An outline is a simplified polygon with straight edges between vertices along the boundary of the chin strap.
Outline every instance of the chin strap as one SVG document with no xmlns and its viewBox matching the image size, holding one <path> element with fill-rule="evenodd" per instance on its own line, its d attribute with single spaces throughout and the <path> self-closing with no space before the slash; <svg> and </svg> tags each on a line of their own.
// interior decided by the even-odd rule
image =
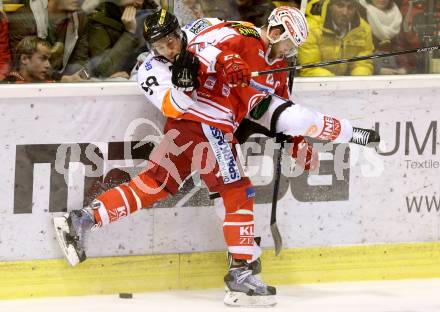
<svg viewBox="0 0 440 312">
<path fill-rule="evenodd" d="M 270 53 L 272 49 L 273 45 L 274 44 L 270 43 L 269 44 L 267 48 L 267 50 L 265 54 L 265 61 L 266 61 L 268 65 L 272 65 L 278 61 L 280 61 L 283 59 L 275 59 L 272 61 L 270 61 L 269 56 Z"/>
</svg>

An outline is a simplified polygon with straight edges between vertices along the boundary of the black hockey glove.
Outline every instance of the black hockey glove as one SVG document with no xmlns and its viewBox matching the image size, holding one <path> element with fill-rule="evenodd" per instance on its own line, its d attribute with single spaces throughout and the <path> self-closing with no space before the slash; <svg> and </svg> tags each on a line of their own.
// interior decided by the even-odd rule
<svg viewBox="0 0 440 312">
<path fill-rule="evenodd" d="M 199 84 L 198 78 L 199 62 L 198 58 L 191 52 L 186 50 L 182 50 L 176 57 L 172 67 L 172 76 L 171 80 L 175 88 L 181 91 L 192 91 L 198 88 Z"/>
</svg>

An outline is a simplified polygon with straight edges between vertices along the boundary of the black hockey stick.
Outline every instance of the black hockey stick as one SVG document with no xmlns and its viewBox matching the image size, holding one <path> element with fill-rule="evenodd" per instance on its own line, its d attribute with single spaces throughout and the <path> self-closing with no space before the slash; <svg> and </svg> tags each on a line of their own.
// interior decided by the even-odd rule
<svg viewBox="0 0 440 312">
<path fill-rule="evenodd" d="M 280 254 L 282 247 L 282 238 L 276 222 L 277 208 L 279 188 L 281 177 L 281 165 L 284 143 L 288 136 L 279 133 L 276 137 L 276 142 L 281 144 L 276 159 L 275 176 L 273 189 L 273 193 L 271 214 L 270 227 L 274 242 L 275 252 L 276 257 Z M 295 74 L 295 70 L 291 70 L 289 74 L 288 89 L 289 87 L 289 97 L 292 91 L 293 83 Z M 293 65 L 297 64 L 296 63 L 296 56 L 293 60 Z"/>
<path fill-rule="evenodd" d="M 303 69 L 320 67 L 338 64 L 374 59 L 393 56 L 405 54 L 416 53 L 429 52 L 434 51 L 440 49 L 440 45 L 435 45 L 433 46 L 425 47 L 416 49 L 412 49 L 394 52 L 386 53 L 355 57 L 351 58 L 339 59 L 331 61 L 327 61 L 316 63 L 290 66 L 271 70 L 251 72 L 251 77 L 253 77 L 287 71 L 294 71 Z"/>
<path fill-rule="evenodd" d="M 270 227 L 274 242 L 275 251 L 275 255 L 278 256 L 281 251 L 282 247 L 282 238 L 280 233 L 276 222 L 277 208 L 278 197 L 280 180 L 281 178 L 281 168 L 282 152 L 284 145 L 284 140 L 277 137 L 276 142 L 281 144 L 276 158 L 276 163 L 274 180 L 273 191 L 272 203 L 270 223 Z"/>
</svg>

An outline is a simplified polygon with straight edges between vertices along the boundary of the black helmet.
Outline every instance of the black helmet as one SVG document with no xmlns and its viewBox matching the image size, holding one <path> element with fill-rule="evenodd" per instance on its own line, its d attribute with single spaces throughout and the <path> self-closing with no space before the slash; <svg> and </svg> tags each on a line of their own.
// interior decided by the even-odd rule
<svg viewBox="0 0 440 312">
<path fill-rule="evenodd" d="M 162 9 L 152 14 L 145 17 L 144 24 L 144 29 L 143 34 L 148 46 L 160 39 L 175 31 L 180 29 L 179 23 L 177 17 L 171 13 L 163 9 Z"/>
</svg>

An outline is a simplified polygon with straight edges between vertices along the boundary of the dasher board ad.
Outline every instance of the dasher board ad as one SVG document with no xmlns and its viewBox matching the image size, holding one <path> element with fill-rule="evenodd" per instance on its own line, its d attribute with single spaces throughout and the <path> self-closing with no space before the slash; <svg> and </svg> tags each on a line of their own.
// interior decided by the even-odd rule
<svg viewBox="0 0 440 312">
<path fill-rule="evenodd" d="M 349 119 L 354 126 L 377 129 L 383 139 L 377 150 L 348 144 L 314 143 L 321 152 L 319 173 L 311 174 L 297 172 L 288 153 L 283 154 L 277 221 L 286 248 L 396 242 L 438 241 L 440 203 L 438 174 L 440 169 L 438 153 L 438 117 L 440 113 L 438 88 L 384 89 L 373 90 L 297 91 L 293 97 L 294 102 L 316 109 L 328 115 Z M 152 149 L 160 142 L 164 120 L 161 113 L 140 95 L 102 96 L 77 96 L 68 94 L 62 97 L 0 99 L 1 128 L 0 141 L 0 261 L 61 258 L 51 223 L 52 218 L 89 203 L 99 192 L 102 185 L 110 186 L 125 182 L 142 170 Z M 185 182 L 178 195 L 91 233 L 87 241 L 88 256 L 134 255 L 185 252 L 225 250 L 222 227 L 224 213 L 221 200 L 210 200 L 206 189 L 197 175 Z M 256 236 L 262 236 L 262 247 L 273 247 L 269 226 L 277 145 L 272 139 L 255 136 L 241 146 L 248 173 L 256 188 L 255 208 Z"/>
</svg>

